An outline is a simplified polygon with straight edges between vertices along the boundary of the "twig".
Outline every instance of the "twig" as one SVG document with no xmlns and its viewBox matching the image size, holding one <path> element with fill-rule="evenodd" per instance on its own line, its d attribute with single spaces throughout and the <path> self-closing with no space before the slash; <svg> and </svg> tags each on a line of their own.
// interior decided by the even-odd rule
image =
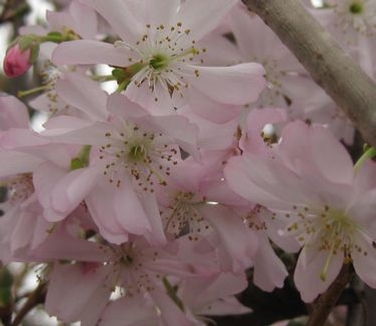
<svg viewBox="0 0 376 326">
<path fill-rule="evenodd" d="M 16 19 L 26 14 L 30 11 L 30 6 L 25 2 L 23 2 L 19 4 L 14 4 L 15 0 L 7 0 L 3 6 L 3 8 L 0 17 L 0 24 L 7 22 L 11 22 Z"/>
<path fill-rule="evenodd" d="M 17 326 L 21 324 L 24 318 L 27 314 L 29 312 L 38 305 L 42 303 L 44 303 L 47 287 L 47 283 L 40 283 L 36 289 L 30 294 L 25 304 L 24 305 L 20 310 L 13 321 L 14 322 L 10 325 L 13 326 Z"/>
<path fill-rule="evenodd" d="M 341 48 L 338 44 L 307 11 L 299 0 L 242 0 L 249 9 L 261 17 L 293 53 L 308 71 L 316 83 L 325 90 L 352 121 L 367 142 L 374 147 L 376 146 L 376 85 L 372 80 Z"/>
<path fill-rule="evenodd" d="M 361 279 L 355 275 L 350 284 L 351 287 L 359 298 L 359 302 L 355 302 L 349 305 L 348 304 L 348 309 L 346 321 L 346 326 L 366 326 L 366 314 L 365 289 L 365 285 Z"/>
</svg>

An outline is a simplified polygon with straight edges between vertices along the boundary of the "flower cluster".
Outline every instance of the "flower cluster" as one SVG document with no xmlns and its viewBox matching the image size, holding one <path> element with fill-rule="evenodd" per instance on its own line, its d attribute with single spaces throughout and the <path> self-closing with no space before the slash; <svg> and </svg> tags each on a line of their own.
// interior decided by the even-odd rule
<svg viewBox="0 0 376 326">
<path fill-rule="evenodd" d="M 47 312 L 65 323 L 80 321 L 82 325 L 204 325 L 208 316 L 246 313 L 250 311 L 233 297 L 247 287 L 246 270 L 253 268 L 253 282 L 266 292 L 282 286 L 289 272 L 274 250 L 278 247 L 289 253 L 299 253 L 294 279 L 304 301 L 312 301 L 332 283 L 343 264 L 353 263 L 356 273 L 369 285 L 376 288 L 376 253 L 373 247 L 376 231 L 373 221 L 376 202 L 376 167 L 370 159 L 355 167 L 341 140 L 351 145 L 354 128 L 329 102 L 298 62 L 259 18 L 247 12 L 238 0 L 138 0 L 73 0 L 60 12 L 48 12 L 46 27 L 23 28 L 19 39 L 7 53 L 4 65 L 6 75 L 13 76 L 21 74 L 37 61 L 42 77 L 41 93 L 27 103 L 35 110 L 49 114 L 43 130 L 37 133 L 30 127 L 27 107 L 13 96 L 0 96 L 0 177 L 8 195 L 2 206 L 5 213 L 0 219 L 0 258 L 2 262 L 21 261 L 45 264 L 40 279 L 49 283 L 45 306 Z M 339 14 L 343 8 L 338 4 L 329 10 Z M 328 104 L 334 111 L 322 112 Z M 110 74 L 104 76 L 103 65 Z"/>
</svg>

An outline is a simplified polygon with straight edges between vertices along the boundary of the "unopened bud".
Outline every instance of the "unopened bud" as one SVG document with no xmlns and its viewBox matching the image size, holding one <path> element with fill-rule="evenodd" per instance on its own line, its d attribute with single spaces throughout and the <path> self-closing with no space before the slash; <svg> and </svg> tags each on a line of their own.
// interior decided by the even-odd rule
<svg viewBox="0 0 376 326">
<path fill-rule="evenodd" d="M 7 51 L 3 64 L 4 73 L 9 77 L 16 77 L 26 73 L 28 69 L 32 66 L 31 61 L 31 48 L 28 48 L 22 51 L 18 43 L 17 43 Z"/>
</svg>

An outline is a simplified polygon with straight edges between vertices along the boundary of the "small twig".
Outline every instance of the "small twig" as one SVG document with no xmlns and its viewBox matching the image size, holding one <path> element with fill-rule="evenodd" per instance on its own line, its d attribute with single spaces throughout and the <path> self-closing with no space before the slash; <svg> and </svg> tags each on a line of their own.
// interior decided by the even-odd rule
<svg viewBox="0 0 376 326">
<path fill-rule="evenodd" d="M 20 17 L 21 17 L 26 14 L 30 11 L 30 7 L 28 3 L 24 2 L 18 5 L 16 4 L 15 6 L 14 1 L 15 0 L 7 0 L 3 6 L 3 9 L 0 16 L 0 24 L 7 22 L 11 22 Z"/>
<path fill-rule="evenodd" d="M 326 320 L 332 309 L 335 305 L 344 289 L 351 279 L 352 275 L 351 264 L 344 264 L 338 276 L 325 292 L 316 300 L 314 304 L 312 313 L 309 317 L 306 326 L 320 326 L 324 325 Z"/>
<path fill-rule="evenodd" d="M 27 314 L 29 312 L 38 305 L 42 303 L 44 303 L 46 294 L 47 287 L 47 283 L 40 283 L 36 289 L 30 294 L 25 304 L 24 305 L 17 314 L 11 325 L 12 326 L 16 326 L 20 325 L 24 318 Z"/>
<path fill-rule="evenodd" d="M 366 326 L 366 314 L 365 291 L 365 285 L 363 281 L 359 277 L 355 276 L 352 280 L 350 284 L 355 293 L 359 298 L 359 302 L 355 302 L 349 305 L 348 306 L 347 316 L 346 321 L 346 326 Z"/>
<path fill-rule="evenodd" d="M 242 0 L 249 9 L 261 17 L 286 45 L 309 72 L 315 82 L 325 90 L 352 121 L 367 142 L 376 148 L 376 85 L 372 80 L 352 59 L 339 45 L 334 39 L 308 12 L 302 5 L 302 1 L 294 0 Z"/>
</svg>

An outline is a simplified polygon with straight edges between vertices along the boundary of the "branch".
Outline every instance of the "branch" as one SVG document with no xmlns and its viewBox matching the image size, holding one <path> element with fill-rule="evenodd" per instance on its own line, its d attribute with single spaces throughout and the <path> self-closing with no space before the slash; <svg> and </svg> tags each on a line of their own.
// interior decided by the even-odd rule
<svg viewBox="0 0 376 326">
<path fill-rule="evenodd" d="M 362 326 L 366 324 L 366 312 L 365 289 L 365 285 L 363 281 L 355 275 L 350 284 L 351 287 L 359 298 L 359 302 L 355 302 L 349 305 L 348 306 L 347 316 L 346 321 L 346 326 Z"/>
<path fill-rule="evenodd" d="M 25 15 L 30 12 L 30 7 L 27 2 L 22 1 L 21 3 L 15 3 L 14 5 L 15 0 L 8 0 L 4 3 L 3 8 L 0 17 L 0 24 L 2 24 L 8 22 L 12 22 L 17 19 L 24 16 Z"/>
<path fill-rule="evenodd" d="M 36 289 L 30 294 L 26 302 L 22 308 L 20 310 L 13 321 L 12 326 L 17 326 L 21 324 L 24 318 L 27 314 L 29 312 L 34 308 L 40 304 L 44 303 L 47 289 L 47 283 L 40 283 Z"/>
<path fill-rule="evenodd" d="M 376 85 L 372 80 L 343 50 L 328 32 L 312 17 L 298 0 L 242 0 L 249 9 L 261 17 L 293 53 L 308 71 L 316 83 L 321 86 L 336 103 L 342 109 L 362 135 L 366 142 L 375 147 L 376 143 Z"/>
<path fill-rule="evenodd" d="M 306 326 L 320 326 L 324 325 L 326 320 L 332 309 L 336 304 L 341 294 L 348 283 L 352 277 L 351 266 L 350 264 L 344 264 L 338 276 L 325 292 L 318 298 L 313 307 L 313 311 L 308 320 Z"/>
</svg>

